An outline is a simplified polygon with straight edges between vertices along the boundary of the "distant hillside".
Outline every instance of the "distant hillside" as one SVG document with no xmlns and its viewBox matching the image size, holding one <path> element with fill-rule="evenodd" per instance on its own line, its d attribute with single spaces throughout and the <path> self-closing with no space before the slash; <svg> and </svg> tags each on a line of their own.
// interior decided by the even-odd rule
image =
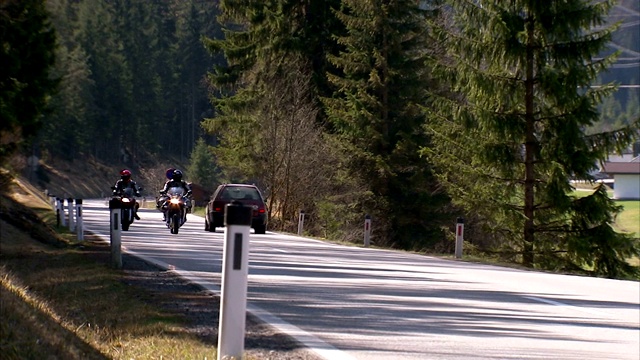
<svg viewBox="0 0 640 360">
<path fill-rule="evenodd" d="M 92 156 L 80 156 L 70 161 L 62 159 L 49 157 L 44 159 L 39 159 L 37 168 L 29 166 L 29 159 L 23 156 L 15 155 L 11 162 L 11 168 L 41 191 L 46 191 L 58 197 L 69 198 L 96 198 L 110 195 L 111 191 L 110 187 L 120 178 L 119 171 L 124 168 L 130 168 L 133 173 L 134 180 L 144 188 L 142 195 L 151 198 L 156 196 L 156 190 L 161 188 L 166 180 L 165 175 L 165 170 L 170 167 L 184 168 L 183 164 L 172 162 L 156 160 L 156 162 L 142 167 L 131 168 L 124 164 L 101 162 Z"/>
</svg>

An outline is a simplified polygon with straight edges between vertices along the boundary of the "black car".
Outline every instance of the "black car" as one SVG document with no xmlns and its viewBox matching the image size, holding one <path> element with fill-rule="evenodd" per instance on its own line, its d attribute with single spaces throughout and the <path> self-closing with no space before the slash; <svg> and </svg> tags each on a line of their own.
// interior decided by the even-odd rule
<svg viewBox="0 0 640 360">
<path fill-rule="evenodd" d="M 255 185 L 245 184 L 221 184 L 216 190 L 207 205 L 205 211 L 205 231 L 215 232 L 216 227 L 224 227 L 224 218 L 225 206 L 233 201 L 236 201 L 253 208 L 251 226 L 254 230 L 256 234 L 265 234 L 267 223 L 267 211 L 265 203 L 261 193 Z"/>
</svg>

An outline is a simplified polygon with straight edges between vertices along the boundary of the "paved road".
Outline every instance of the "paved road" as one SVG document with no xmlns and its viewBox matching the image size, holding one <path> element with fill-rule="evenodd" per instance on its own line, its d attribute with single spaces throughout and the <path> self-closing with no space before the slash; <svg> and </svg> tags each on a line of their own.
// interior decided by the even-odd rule
<svg viewBox="0 0 640 360">
<path fill-rule="evenodd" d="M 635 282 L 550 274 L 445 260 L 403 252 L 340 246 L 311 239 L 268 232 L 265 236 L 251 233 L 248 299 L 248 310 L 298 339 L 326 359 L 606 359 L 640 359 L 640 282 Z M 178 235 L 172 235 L 162 222 L 160 213 L 154 210 L 140 210 L 141 219 L 122 235 L 123 249 L 176 271 L 215 292 L 219 291 L 224 229 L 214 233 L 205 232 L 203 219 L 192 215 Z M 85 200 L 83 211 L 85 228 L 109 240 L 109 213 L 103 200 Z"/>
</svg>

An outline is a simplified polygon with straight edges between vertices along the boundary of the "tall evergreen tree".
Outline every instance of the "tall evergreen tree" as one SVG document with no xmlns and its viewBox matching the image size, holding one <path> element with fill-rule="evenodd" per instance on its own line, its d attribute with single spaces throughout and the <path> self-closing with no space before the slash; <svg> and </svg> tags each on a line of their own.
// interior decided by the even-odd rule
<svg viewBox="0 0 640 360">
<path fill-rule="evenodd" d="M 91 96 L 94 100 L 93 105 L 88 111 L 90 128 L 81 129 L 88 132 L 92 142 L 92 154 L 104 160 L 115 161 L 120 157 L 119 147 L 120 143 L 120 130 L 126 120 L 130 118 L 131 99 L 131 87 L 128 80 L 128 74 L 124 63 L 123 46 L 115 21 L 115 11 L 111 2 L 100 2 L 85 1 L 77 3 L 78 31 L 78 40 L 87 55 L 91 78 L 95 85 L 91 89 Z"/>
<path fill-rule="evenodd" d="M 243 180 L 251 179 L 270 183 L 261 185 L 283 193 L 271 193 L 271 198 L 286 199 L 287 186 L 275 186 L 276 179 L 287 179 L 282 183 L 295 181 L 284 172 L 291 171 L 290 167 L 264 169 L 286 153 L 268 154 L 267 147 L 283 143 L 283 139 L 268 136 L 284 136 L 283 127 L 273 132 L 262 129 L 274 129 L 274 124 L 290 124 L 303 112 L 305 119 L 298 119 L 302 128 L 306 129 L 308 117 L 314 116 L 313 122 L 320 123 L 321 111 L 309 111 L 293 110 L 287 101 L 293 102 L 300 99 L 293 95 L 286 97 L 281 94 L 282 89 L 295 89 L 300 81 L 308 85 L 308 103 L 304 101 L 304 107 L 318 108 L 319 102 L 316 94 L 326 91 L 325 71 L 328 66 L 325 54 L 335 48 L 330 37 L 337 24 L 330 7 L 340 3 L 336 0 L 314 0 L 302 2 L 285 0 L 267 2 L 253 1 L 246 2 L 220 1 L 221 13 L 219 19 L 224 26 L 224 39 L 211 39 L 206 43 L 213 54 L 223 53 L 227 62 L 225 66 L 219 66 L 210 78 L 213 88 L 219 97 L 213 101 L 216 106 L 216 116 L 205 121 L 203 125 L 206 130 L 220 138 L 220 144 L 215 151 L 228 179 Z M 288 144 L 294 144 L 303 133 L 294 133 Z M 281 106 L 276 109 L 273 103 L 277 101 Z M 286 212 L 290 212 L 294 205 L 291 205 Z M 304 184 L 299 187 L 310 186 L 314 184 Z M 272 170 L 282 172 L 275 175 Z M 288 74 L 297 74 L 297 78 Z"/>
<path fill-rule="evenodd" d="M 73 159 L 78 153 L 89 150 L 92 143 L 93 128 L 89 111 L 93 106 L 93 99 L 91 93 L 94 84 L 91 78 L 87 55 L 77 40 L 77 18 L 75 8 L 66 0 L 52 0 L 47 2 L 47 7 L 51 14 L 51 19 L 58 35 L 58 44 L 56 52 L 57 61 L 53 70 L 56 77 L 60 79 L 59 91 L 51 99 L 52 112 L 44 117 L 44 128 L 38 142 L 51 153 L 57 156 Z"/>
<path fill-rule="evenodd" d="M 336 36 L 337 41 L 344 49 L 339 56 L 330 56 L 329 60 L 340 72 L 328 76 L 336 91 L 333 97 L 324 99 L 329 120 L 343 147 L 344 158 L 351 174 L 367 185 L 367 191 L 374 195 L 358 206 L 375 217 L 378 243 L 410 249 L 426 248 L 444 237 L 441 231 L 445 215 L 446 196 L 437 190 L 437 184 L 428 165 L 420 158 L 419 147 L 427 145 L 429 140 L 422 130 L 424 115 L 420 108 L 424 103 L 429 85 L 429 74 L 424 66 L 425 56 L 430 51 L 425 20 L 433 13 L 419 7 L 415 1 L 367 1 L 345 0 L 341 9 L 335 13 L 348 30 L 346 36 Z"/>
<path fill-rule="evenodd" d="M 329 66 L 325 55 L 337 52 L 335 44 L 330 37 L 337 33 L 341 33 L 343 28 L 331 10 L 340 6 L 340 0 L 313 0 L 295 1 L 291 0 L 263 1 L 232 1 L 222 0 L 219 7 L 221 12 L 218 18 L 223 27 L 224 39 L 212 39 L 208 43 L 210 51 L 214 53 L 223 52 L 227 60 L 227 65 L 218 67 L 212 79 L 215 85 L 219 87 L 241 83 L 246 80 L 240 78 L 249 71 L 256 68 L 268 75 L 268 70 L 277 70 L 284 65 L 278 62 L 292 55 L 295 59 L 299 56 L 310 64 L 313 87 L 322 93 L 327 90 L 325 73 Z M 255 74 L 259 80 L 259 73 Z"/>
<path fill-rule="evenodd" d="M 219 171 L 216 164 L 212 151 L 203 138 L 199 138 L 196 144 L 193 151 L 190 156 L 190 160 L 187 172 L 193 182 L 209 190 L 214 190 L 215 186 L 218 181 Z"/>
<path fill-rule="evenodd" d="M 448 51 L 444 61 L 440 59 L 436 67 L 454 95 L 439 97 L 431 104 L 432 114 L 428 128 L 434 139 L 433 148 L 426 152 L 439 169 L 440 178 L 456 202 L 478 217 L 493 232 L 500 243 L 515 251 L 524 265 L 549 268 L 592 269 L 594 274 L 614 277 L 635 272 L 625 259 L 640 252 L 629 236 L 615 232 L 611 225 L 619 209 L 609 197 L 601 185 L 592 195 L 582 198 L 573 197 L 570 179 L 594 181 L 590 174 L 613 150 L 629 144 L 637 133 L 637 125 L 616 132 L 586 136 L 584 130 L 598 119 L 596 104 L 614 89 L 610 86 L 595 88 L 590 86 L 597 74 L 611 64 L 613 57 L 598 60 L 597 55 L 609 41 L 613 27 L 604 27 L 604 18 L 614 1 L 593 2 L 581 0 L 546 2 L 531 0 L 509 1 L 487 0 L 477 1 L 449 0 L 454 27 L 449 29 L 433 23 L 434 32 Z"/>
<path fill-rule="evenodd" d="M 0 161 L 4 161 L 9 154 L 16 149 L 18 143 L 35 135 L 41 126 L 41 115 L 45 111 L 49 96 L 54 93 L 58 82 L 50 76 L 55 60 L 55 31 L 50 22 L 44 0 L 9 0 L 0 2 L 0 37 L 2 44 L 0 51 L 0 127 Z"/>
<path fill-rule="evenodd" d="M 301 59 L 308 64 L 314 94 L 328 95 L 325 73 L 330 66 L 327 62 L 326 53 L 336 53 L 336 47 L 331 38 L 333 34 L 341 32 L 342 27 L 333 14 L 331 8 L 339 6 L 340 0 L 312 0 L 303 2 L 288 0 L 281 0 L 269 2 L 253 1 L 245 2 L 221 0 L 219 20 L 223 27 L 224 39 L 208 39 L 207 46 L 213 54 L 223 53 L 226 59 L 226 65 L 217 67 L 210 80 L 222 99 L 216 103 L 238 114 L 246 107 L 245 100 L 255 97 L 252 87 L 265 85 L 265 79 L 270 79 L 273 73 L 285 72 L 292 59 Z M 232 115 L 228 110 L 225 116 Z"/>
<path fill-rule="evenodd" d="M 201 136 L 202 129 L 200 123 L 203 117 L 210 117 L 212 108 L 206 84 L 206 76 L 208 71 L 212 70 L 215 63 L 222 64 L 224 60 L 222 56 L 212 57 L 208 52 L 203 43 L 203 39 L 207 37 L 221 37 L 221 30 L 219 25 L 215 20 L 217 13 L 217 8 L 214 4 L 203 2 L 194 1 L 180 2 L 177 30 L 177 49 L 176 53 L 178 74 L 177 81 L 178 86 L 175 90 L 177 100 L 177 121 L 179 122 L 181 147 L 184 151 L 188 151 L 197 138 Z"/>
<path fill-rule="evenodd" d="M 130 106 L 119 128 L 120 142 L 120 147 L 129 149 L 134 155 L 138 153 L 138 146 L 154 152 L 158 150 L 159 140 L 154 137 L 147 136 L 152 130 L 165 124 L 167 100 L 164 98 L 163 87 L 172 80 L 174 75 L 173 62 L 166 60 L 172 58 L 171 48 L 172 38 L 175 27 L 170 25 L 168 30 L 165 26 L 165 22 L 174 22 L 168 14 L 167 0 L 157 1 L 152 4 L 145 1 L 133 0 L 120 0 L 114 2 L 114 13 L 118 33 L 123 45 L 123 52 L 125 71 L 124 75 L 130 87 Z"/>
</svg>

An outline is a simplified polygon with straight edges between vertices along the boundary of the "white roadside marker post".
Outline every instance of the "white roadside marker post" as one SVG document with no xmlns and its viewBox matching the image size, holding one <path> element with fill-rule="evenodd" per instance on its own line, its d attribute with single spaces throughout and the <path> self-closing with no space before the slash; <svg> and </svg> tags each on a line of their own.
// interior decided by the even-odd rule
<svg viewBox="0 0 640 360">
<path fill-rule="evenodd" d="M 298 230 L 297 231 L 298 236 L 301 236 L 303 233 L 303 228 L 304 224 L 305 214 L 304 210 L 301 210 L 299 214 Z"/>
<path fill-rule="evenodd" d="M 371 225 L 371 216 L 368 214 L 365 215 L 364 230 L 364 247 L 369 247 L 370 245 Z"/>
<path fill-rule="evenodd" d="M 83 200 L 81 199 L 76 199 L 76 224 L 77 240 L 79 241 L 84 241 L 83 230 L 82 207 Z"/>
<path fill-rule="evenodd" d="M 57 197 L 55 195 L 51 194 L 49 194 L 49 202 L 53 210 L 56 210 L 57 208 Z"/>
<path fill-rule="evenodd" d="M 58 227 L 65 227 L 66 225 L 65 220 L 64 203 L 64 199 L 62 198 L 57 198 L 57 208 L 56 213 L 57 223 Z"/>
<path fill-rule="evenodd" d="M 456 229 L 456 233 L 455 254 L 455 258 L 457 259 L 461 259 L 462 257 L 463 246 L 464 224 L 464 220 L 461 216 L 457 218 Z"/>
<path fill-rule="evenodd" d="M 112 261 L 113 266 L 117 269 L 122 269 L 121 235 L 121 228 L 120 224 L 121 206 L 119 200 L 115 199 L 109 200 L 109 205 L 111 217 L 110 228 L 110 245 Z"/>
<path fill-rule="evenodd" d="M 73 198 L 69 198 L 67 199 L 68 209 L 68 220 L 69 230 L 72 232 L 76 231 L 75 230 L 74 211 Z"/>
<path fill-rule="evenodd" d="M 249 239 L 252 211 L 251 207 L 232 202 L 225 207 L 225 239 L 223 255 L 219 329 L 217 359 L 244 359 L 244 350 L 247 292 L 248 265 L 249 251 Z"/>
</svg>

